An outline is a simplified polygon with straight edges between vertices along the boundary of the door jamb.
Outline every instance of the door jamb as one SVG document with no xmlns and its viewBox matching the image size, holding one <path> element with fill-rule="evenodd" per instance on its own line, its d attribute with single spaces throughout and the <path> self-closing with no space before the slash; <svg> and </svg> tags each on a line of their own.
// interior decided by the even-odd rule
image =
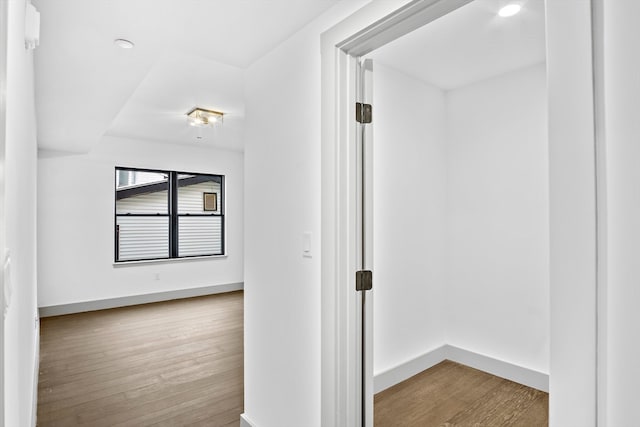
<svg viewBox="0 0 640 427">
<path fill-rule="evenodd" d="M 391 2 L 372 2 L 324 33 L 321 38 L 322 68 L 321 149 L 322 199 L 321 324 L 322 369 L 321 420 L 322 426 L 339 426 L 358 425 L 357 401 L 355 397 L 357 370 L 355 363 L 355 329 L 356 299 L 352 280 L 356 265 L 355 252 L 355 154 L 352 149 L 355 145 L 354 121 L 350 120 L 355 93 L 355 59 L 467 3 L 472 0 L 414 0 L 395 10 Z M 559 296 L 556 307 L 565 306 L 562 296 L 578 288 L 578 281 L 587 277 L 588 282 L 594 284 L 594 295 L 583 295 L 584 301 L 594 299 L 593 311 L 587 309 L 580 313 L 587 322 L 589 318 L 597 319 L 598 297 L 601 292 L 598 282 L 598 252 L 603 249 L 601 242 L 596 243 L 596 233 L 600 233 L 594 226 L 593 237 L 587 229 L 589 248 L 593 242 L 593 257 L 571 258 L 556 250 L 555 258 L 552 250 L 552 263 L 560 264 L 567 261 L 583 262 L 586 273 L 551 272 L 551 297 Z M 593 201 L 593 207 L 579 213 L 584 217 L 593 216 L 593 224 L 601 224 L 602 218 L 595 219 L 604 202 L 597 200 L 595 193 L 576 201 L 576 207 L 552 206 L 551 210 L 556 222 L 571 213 Z M 596 392 L 596 379 L 599 373 L 595 362 L 598 344 L 596 336 L 599 325 L 585 335 L 592 335 L 595 344 L 592 349 L 583 349 L 589 366 L 594 361 L 592 368 L 594 396 Z M 577 125 L 573 121 L 560 129 L 549 130 L 550 141 L 558 141 L 564 135 L 575 135 L 591 123 Z M 593 162 L 593 177 L 597 183 L 604 182 L 604 171 L 594 167 L 602 148 L 594 135 L 594 153 L 586 154 Z M 570 231 L 558 237 L 556 244 L 562 245 L 573 235 Z M 551 329 L 553 342 L 554 323 L 562 321 L 559 316 L 553 317 L 552 307 Z M 557 402 L 550 407 L 571 412 L 570 405 L 565 408 Z M 556 381 L 558 385 L 571 380 L 573 373 Z M 567 415 L 551 412 L 551 422 Z M 557 165 L 566 163 L 565 158 L 551 158 Z M 557 0 L 547 0 L 547 5 L 560 6 Z M 562 400 L 562 396 L 552 394 L 551 401 Z M 573 183 L 563 182 L 562 191 L 570 187 Z M 598 413 L 593 412 L 593 426 L 597 423 Z M 593 64 L 588 73 L 598 73 Z M 598 100 L 594 100 L 591 111 L 595 111 Z M 554 291 L 554 286 L 562 286 L 562 290 Z M 584 293 L 589 293 L 589 286 L 584 286 Z M 566 368 L 561 360 L 557 367 Z M 561 388 L 571 388 L 571 384 L 565 384 Z M 581 330 L 589 328 L 585 324 Z"/>
<path fill-rule="evenodd" d="M 357 349 L 357 299 L 353 281 L 357 265 L 357 220 L 356 185 L 357 179 L 355 121 L 352 116 L 355 102 L 357 58 L 454 10 L 473 0 L 414 0 L 399 8 L 392 2 L 373 2 L 322 34 L 322 136 L 322 197 L 321 314 L 322 379 L 321 404 L 321 425 L 326 426 L 343 426 L 360 425 L 360 413 L 356 394 L 359 366 L 356 361 Z"/>
<path fill-rule="evenodd" d="M 7 91 L 8 44 L 8 1 L 0 1 L 0 253 L 2 265 L 2 271 L 0 274 L 0 308 L 4 311 L 4 286 L 5 274 L 4 270 L 5 250 L 5 237 L 6 233 L 5 218 L 5 157 L 6 135 Z M 5 400 L 4 369 L 5 352 L 4 327 L 4 313 L 0 313 L 0 426 L 4 426 L 5 413 L 4 408 Z"/>
</svg>

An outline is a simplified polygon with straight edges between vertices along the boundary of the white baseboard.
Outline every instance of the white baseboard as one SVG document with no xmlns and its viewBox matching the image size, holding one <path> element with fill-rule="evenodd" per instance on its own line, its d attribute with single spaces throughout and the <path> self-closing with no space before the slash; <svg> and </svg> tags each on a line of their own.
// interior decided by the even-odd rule
<svg viewBox="0 0 640 427">
<path fill-rule="evenodd" d="M 484 355 L 473 352 L 453 346 L 448 346 L 447 359 L 510 380 L 545 392 L 549 392 L 549 375 L 547 374 Z"/>
<path fill-rule="evenodd" d="M 445 360 L 447 355 L 446 352 L 448 346 L 444 345 L 428 352 L 416 358 L 410 360 L 398 366 L 382 372 L 374 376 L 374 394 L 375 394 L 401 382 Z"/>
<path fill-rule="evenodd" d="M 240 427 L 257 427 L 255 424 L 250 421 L 244 413 L 240 415 Z"/>
<path fill-rule="evenodd" d="M 374 376 L 374 393 L 378 393 L 415 375 L 445 360 L 450 360 L 539 390 L 549 392 L 549 375 L 484 355 L 450 345 L 444 345 Z"/>
<path fill-rule="evenodd" d="M 100 300 L 41 307 L 39 309 L 39 317 L 46 317 L 107 309 L 142 304 L 165 301 L 176 299 L 195 297 L 220 293 L 243 290 L 244 284 L 242 282 L 230 284 L 217 285 L 179 290 L 137 295 Z"/>
</svg>

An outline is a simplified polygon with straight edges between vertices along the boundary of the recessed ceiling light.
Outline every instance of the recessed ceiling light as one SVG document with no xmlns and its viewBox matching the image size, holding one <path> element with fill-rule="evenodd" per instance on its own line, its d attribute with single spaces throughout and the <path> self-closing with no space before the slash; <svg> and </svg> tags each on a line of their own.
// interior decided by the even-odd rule
<svg viewBox="0 0 640 427">
<path fill-rule="evenodd" d="M 509 17 L 515 15 L 521 11 L 521 5 L 513 3 L 507 5 L 503 7 L 499 10 L 498 15 L 502 17 Z"/>
<path fill-rule="evenodd" d="M 115 39 L 114 41 L 114 45 L 121 48 L 126 49 L 130 49 L 134 47 L 135 46 L 134 43 L 128 40 L 124 39 Z"/>
</svg>

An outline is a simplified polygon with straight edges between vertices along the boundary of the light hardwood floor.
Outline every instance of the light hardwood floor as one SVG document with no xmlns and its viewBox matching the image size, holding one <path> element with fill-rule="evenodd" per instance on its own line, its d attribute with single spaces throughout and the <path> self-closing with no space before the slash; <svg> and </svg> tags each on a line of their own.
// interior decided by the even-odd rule
<svg viewBox="0 0 640 427">
<path fill-rule="evenodd" d="M 243 407 L 243 293 L 239 292 L 41 319 L 40 372 L 38 394 L 38 426 L 70 426 L 83 425 L 95 427 L 108 426 L 238 426 Z"/>
<path fill-rule="evenodd" d="M 382 427 L 430 427 L 443 426 L 496 427 L 500 426 L 541 427 L 548 425 L 548 394 L 483 372 L 451 361 L 445 361 L 399 384 L 377 394 L 374 399 L 375 427 Z"/>
</svg>

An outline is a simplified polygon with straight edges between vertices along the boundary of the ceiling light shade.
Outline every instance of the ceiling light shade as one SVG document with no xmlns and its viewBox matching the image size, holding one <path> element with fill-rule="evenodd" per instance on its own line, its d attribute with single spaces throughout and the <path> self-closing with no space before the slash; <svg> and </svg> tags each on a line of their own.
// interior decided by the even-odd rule
<svg viewBox="0 0 640 427">
<path fill-rule="evenodd" d="M 515 15 L 520 12 L 522 8 L 520 4 L 512 3 L 503 7 L 499 10 L 498 15 L 502 17 L 509 17 Z"/>
<path fill-rule="evenodd" d="M 114 41 L 114 45 L 121 48 L 126 49 L 130 49 L 134 47 L 135 46 L 134 43 L 128 40 L 124 39 L 115 39 Z"/>
<path fill-rule="evenodd" d="M 224 113 L 217 111 L 211 110 L 195 107 L 190 111 L 186 114 L 189 125 L 199 127 L 212 127 L 217 124 L 221 124 L 223 120 Z"/>
</svg>

